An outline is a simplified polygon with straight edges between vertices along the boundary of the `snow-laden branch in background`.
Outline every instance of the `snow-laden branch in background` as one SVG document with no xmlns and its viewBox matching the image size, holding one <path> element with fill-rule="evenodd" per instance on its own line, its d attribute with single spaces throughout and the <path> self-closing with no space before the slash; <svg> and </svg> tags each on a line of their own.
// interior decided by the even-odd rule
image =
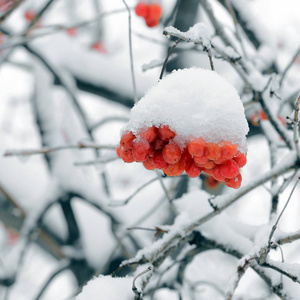
<svg viewBox="0 0 300 300">
<path fill-rule="evenodd" d="M 7 150 L 4 154 L 5 157 L 14 156 L 29 156 L 37 154 L 48 154 L 54 152 L 63 150 L 78 149 L 78 150 L 85 149 L 90 149 L 99 150 L 104 149 L 115 150 L 117 146 L 111 145 L 99 145 L 92 142 L 89 142 L 91 143 L 81 141 L 77 143 L 79 144 L 73 145 L 65 145 L 50 147 L 43 147 L 39 149 L 13 150 Z"/>
<path fill-rule="evenodd" d="M 169 231 L 159 240 L 155 242 L 146 249 L 142 249 L 137 253 L 136 257 L 123 262 L 120 267 L 133 264 L 150 263 L 157 267 L 163 262 L 165 258 L 178 248 L 179 244 L 188 239 L 192 232 L 202 225 L 209 221 L 240 199 L 244 195 L 270 180 L 275 176 L 279 176 L 291 170 L 295 165 L 297 156 L 295 152 L 291 152 L 288 156 L 284 158 L 282 162 L 275 166 L 272 170 L 257 178 L 251 183 L 235 192 L 217 197 L 212 200 L 216 208 L 216 209 L 193 220 L 190 217 L 186 218 L 180 214 L 176 219 L 174 225 L 170 226 Z M 199 217 L 199 212 L 196 213 Z"/>
</svg>

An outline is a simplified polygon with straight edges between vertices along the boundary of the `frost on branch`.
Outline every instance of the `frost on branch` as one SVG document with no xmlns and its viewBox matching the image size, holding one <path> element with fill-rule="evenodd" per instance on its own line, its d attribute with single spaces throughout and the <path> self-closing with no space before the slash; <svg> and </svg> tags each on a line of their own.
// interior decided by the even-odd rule
<svg viewBox="0 0 300 300">
<path fill-rule="evenodd" d="M 209 34 L 207 26 L 203 23 L 198 23 L 193 26 L 186 32 L 182 32 L 172 26 L 170 26 L 166 27 L 163 33 L 167 36 L 173 36 L 179 38 L 188 42 L 194 42 L 194 43 L 203 45 L 206 49 L 210 49 L 211 45 L 211 41 L 210 34 Z"/>
<path fill-rule="evenodd" d="M 241 177 L 238 170 L 246 164 L 246 135 L 248 131 L 248 127 L 241 101 L 235 89 L 223 78 L 213 71 L 196 68 L 175 71 L 157 84 L 132 108 L 129 123 L 123 127 L 121 141 L 116 153 L 126 162 L 130 163 L 135 161 L 143 163 L 147 170 L 162 169 L 167 176 L 178 176 L 184 171 L 191 177 L 198 177 L 202 171 L 213 176 L 216 180 L 225 182 L 228 186 L 235 188 L 240 187 Z"/>
</svg>

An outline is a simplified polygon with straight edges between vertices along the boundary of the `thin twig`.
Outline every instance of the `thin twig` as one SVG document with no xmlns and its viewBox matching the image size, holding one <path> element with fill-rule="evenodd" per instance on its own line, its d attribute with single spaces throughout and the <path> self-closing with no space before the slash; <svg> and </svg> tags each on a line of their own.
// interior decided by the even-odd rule
<svg viewBox="0 0 300 300">
<path fill-rule="evenodd" d="M 210 66 L 212 71 L 215 71 L 214 64 L 213 63 L 211 49 L 207 49 L 208 56 L 209 58 Z"/>
<path fill-rule="evenodd" d="M 289 278 L 295 282 L 299 283 L 300 285 L 300 278 L 296 275 L 290 273 L 276 265 L 271 264 L 273 263 L 267 262 L 262 265 L 265 267 L 267 267 L 277 271 L 278 272 L 284 275 Z"/>
<path fill-rule="evenodd" d="M 70 267 L 70 262 L 68 261 L 67 263 L 62 266 L 61 266 L 49 277 L 47 281 L 44 285 L 35 299 L 35 300 L 39 300 L 51 282 L 55 277 L 64 271 L 69 269 Z"/>
<path fill-rule="evenodd" d="M 119 160 L 119 157 L 116 156 L 104 157 L 94 160 L 86 161 L 82 161 L 74 162 L 74 166 L 78 167 L 81 166 L 91 166 L 99 164 L 105 164 L 109 163 L 113 161 Z"/>
<path fill-rule="evenodd" d="M 244 45 L 243 44 L 239 31 L 239 23 L 236 17 L 236 15 L 232 6 L 229 0 L 225 0 L 225 5 L 229 13 L 231 14 L 235 28 L 236 34 L 236 36 L 241 46 L 241 49 L 245 57 L 246 59 L 247 57 L 247 56 Z"/>
<path fill-rule="evenodd" d="M 132 46 L 132 40 L 131 23 L 131 13 L 130 9 L 127 4 L 125 0 L 123 0 L 124 5 L 125 5 L 128 12 L 128 18 L 129 36 L 129 47 L 130 57 L 131 73 L 133 88 L 134 97 L 134 101 L 136 104 L 138 100 L 137 95 L 136 82 L 135 78 L 134 65 L 133 55 Z"/>
<path fill-rule="evenodd" d="M 152 231 L 156 232 L 157 230 L 153 228 L 149 228 L 134 226 L 136 227 L 128 227 L 127 230 L 139 230 Z"/>
<path fill-rule="evenodd" d="M 18 212 L 23 219 L 27 218 L 26 217 L 26 212 L 17 202 L 0 183 L 0 191 L 10 203 L 14 208 L 18 210 Z"/>
<path fill-rule="evenodd" d="M 278 217 L 274 225 L 273 226 L 269 236 L 268 243 L 269 246 L 271 244 L 271 240 L 277 228 L 277 226 L 287 206 L 288 205 L 291 198 L 298 183 L 300 178 L 298 178 L 293 187 L 287 201 Z"/>
<path fill-rule="evenodd" d="M 103 145 L 91 144 L 93 143 L 86 144 L 83 142 L 79 142 L 78 144 L 74 145 L 65 145 L 53 147 L 43 147 L 39 149 L 18 150 L 13 150 L 5 152 L 4 155 L 5 157 L 14 156 L 29 156 L 37 154 L 46 154 L 57 151 L 75 149 L 81 150 L 82 149 L 96 149 L 96 150 L 100 149 L 104 149 L 115 150 L 116 148 L 115 146 L 111 145 Z"/>
<path fill-rule="evenodd" d="M 24 33 L 21 35 L 26 36 L 30 33 L 30 32 L 33 27 L 34 27 L 44 14 L 49 8 L 53 3 L 56 0 L 48 0 L 48 1 L 37 13 L 34 17 L 33 19 L 28 25 Z"/>
<path fill-rule="evenodd" d="M 152 270 L 152 268 L 150 265 L 148 268 L 140 273 L 134 277 L 132 288 L 132 292 L 133 291 L 135 295 L 135 299 L 137 300 L 139 299 L 143 299 L 141 298 L 142 296 L 142 292 L 140 291 L 138 291 L 137 286 L 136 288 L 135 282 L 139 277 L 147 273 Z"/>
<path fill-rule="evenodd" d="M 162 176 L 158 175 L 160 176 L 153 178 L 147 182 L 143 184 L 143 185 L 136 189 L 136 191 L 124 200 L 122 201 L 115 200 L 109 203 L 109 206 L 114 206 L 112 207 L 118 206 L 122 206 L 128 204 L 128 202 L 142 190 L 149 185 L 160 178 Z"/>
<path fill-rule="evenodd" d="M 161 80 L 163 77 L 164 72 L 166 67 L 166 65 L 170 56 L 176 47 L 182 39 L 180 38 L 178 38 L 173 44 L 168 53 L 163 65 L 159 78 Z"/>
<path fill-rule="evenodd" d="M 175 213 L 175 207 L 174 207 L 172 202 L 173 200 L 169 194 L 168 190 L 167 189 L 165 186 L 165 185 L 159 172 L 157 171 L 159 170 L 155 170 L 157 177 L 160 183 L 167 198 L 171 206 L 171 207 L 174 211 Z"/>
<path fill-rule="evenodd" d="M 299 160 L 300 159 L 300 155 L 299 138 L 299 115 L 300 97 L 300 92 L 299 94 L 295 104 L 295 110 L 293 123 L 294 141 L 296 149 L 298 156 Z"/>
<path fill-rule="evenodd" d="M 282 84 L 285 78 L 287 73 L 293 64 L 297 57 L 300 53 L 300 46 L 297 51 L 295 53 L 290 61 L 282 73 L 279 83 L 280 86 L 282 86 Z"/>
<path fill-rule="evenodd" d="M 282 245 L 286 244 L 287 243 L 291 243 L 296 240 L 300 239 L 300 231 L 295 232 L 297 233 L 289 234 L 288 236 L 284 237 L 281 238 L 276 241 L 277 244 Z"/>
<path fill-rule="evenodd" d="M 220 24 L 215 16 L 211 6 L 208 4 L 207 0 L 200 0 L 201 4 L 212 23 L 215 29 L 217 34 L 222 40 L 226 46 L 230 46 L 234 49 L 236 53 L 238 53 L 237 49 L 233 46 L 226 34 L 224 30 L 223 31 L 223 26 Z"/>
<path fill-rule="evenodd" d="M 234 293 L 237 288 L 240 281 L 243 276 L 248 268 L 250 264 L 251 260 L 255 259 L 257 257 L 252 257 L 254 258 L 246 259 L 243 265 L 241 266 L 239 265 L 237 269 L 233 283 L 228 290 L 225 296 L 224 300 L 231 300 L 233 297 Z"/>
<path fill-rule="evenodd" d="M 66 31 L 70 29 L 82 28 L 83 27 L 88 26 L 98 21 L 103 18 L 114 14 L 126 12 L 126 9 L 117 9 L 110 11 L 101 13 L 97 16 L 89 20 L 85 21 L 69 26 L 61 24 L 51 25 L 40 27 L 33 27 L 30 32 L 30 35 L 24 36 L 24 33 L 20 34 L 14 34 L 10 35 L 10 39 L 17 39 L 17 41 L 10 42 L 0 45 L 0 50 L 11 48 L 18 46 L 23 45 L 37 38 L 43 37 L 49 35 L 55 34 L 61 31 Z M 34 33 L 37 31 L 39 33 Z"/>
<path fill-rule="evenodd" d="M 105 124 L 111 122 L 117 121 L 124 122 L 128 122 L 129 120 L 129 118 L 124 116 L 113 116 L 105 118 L 91 126 L 91 127 L 92 132 L 94 130 L 99 128 L 97 127 L 100 127 Z"/>
</svg>

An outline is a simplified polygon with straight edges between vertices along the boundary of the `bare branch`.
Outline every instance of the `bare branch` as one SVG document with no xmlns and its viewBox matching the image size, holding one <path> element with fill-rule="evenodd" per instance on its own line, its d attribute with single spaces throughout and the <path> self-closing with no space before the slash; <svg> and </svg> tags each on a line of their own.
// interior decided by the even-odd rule
<svg viewBox="0 0 300 300">
<path fill-rule="evenodd" d="M 168 53 L 163 65 L 159 78 L 161 80 L 163 77 L 164 72 L 166 67 L 166 65 L 170 56 L 174 50 L 181 40 L 181 38 L 178 38 L 173 44 Z"/>
<path fill-rule="evenodd" d="M 128 204 L 128 202 L 142 190 L 149 185 L 157 180 L 161 177 L 161 175 L 157 175 L 157 177 L 153 178 L 138 188 L 137 188 L 135 192 L 124 200 L 123 201 L 119 201 L 115 200 L 109 203 L 109 205 L 114 207 L 117 206 L 122 206 Z"/>
<path fill-rule="evenodd" d="M 125 0 L 123 0 L 124 5 L 125 5 L 128 12 L 128 16 L 129 36 L 129 46 L 130 58 L 131 74 L 133 87 L 134 101 L 136 104 L 138 100 L 137 95 L 136 82 L 135 78 L 134 65 L 133 57 L 132 44 L 132 40 L 131 23 L 131 14 L 130 9 L 127 4 Z"/>
<path fill-rule="evenodd" d="M 295 53 L 290 61 L 282 73 L 279 83 L 281 87 L 282 85 L 282 84 L 289 70 L 292 66 L 297 57 L 300 53 L 300 46 L 297 51 Z"/>
<path fill-rule="evenodd" d="M 13 156 L 29 156 L 37 154 L 48 154 L 57 151 L 75 149 L 81 150 L 84 149 L 95 149 L 99 150 L 104 149 L 115 150 L 116 148 L 115 146 L 109 145 L 99 145 L 92 143 L 79 142 L 77 145 L 65 145 L 54 147 L 45 147 L 38 149 L 18 150 L 11 150 L 4 153 L 5 158 L 6 157 Z"/>
<path fill-rule="evenodd" d="M 150 265 L 147 269 L 135 276 L 135 277 L 133 281 L 132 290 L 134 292 L 135 296 L 135 300 L 142 300 L 142 291 L 138 291 L 137 286 L 136 288 L 135 282 L 139 277 L 147 273 L 152 270 L 152 268 Z"/>
<path fill-rule="evenodd" d="M 300 178 L 298 178 L 294 185 L 288 198 L 287 201 L 284 206 L 275 223 L 273 226 L 269 236 L 268 243 L 269 246 L 271 244 L 271 240 L 274 234 L 278 224 L 287 206 L 288 205 L 291 198 L 298 183 Z"/>
</svg>

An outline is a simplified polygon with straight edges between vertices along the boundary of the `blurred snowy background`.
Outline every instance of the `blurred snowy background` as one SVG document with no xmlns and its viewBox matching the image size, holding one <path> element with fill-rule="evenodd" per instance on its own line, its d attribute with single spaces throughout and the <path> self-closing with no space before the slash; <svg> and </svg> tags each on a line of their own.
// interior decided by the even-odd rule
<svg viewBox="0 0 300 300">
<path fill-rule="evenodd" d="M 120 138 L 120 130 L 129 119 L 134 97 L 131 76 L 128 31 L 128 13 L 123 1 L 80 0 L 15 0 L 21 4 L 4 20 L 8 1 L 0 0 L 0 152 L 0 299 L 10 300 L 49 299 L 73 299 L 80 291 L 82 286 L 94 276 L 111 274 L 123 260 L 133 258 L 140 249 L 146 249 L 163 235 L 154 236 L 156 225 L 163 230 L 174 223 L 175 216 L 155 172 L 146 171 L 141 164 L 126 164 L 117 158 L 114 149 Z M 163 14 L 159 26 L 150 28 L 133 12 L 137 1 L 127 0 L 131 15 L 133 58 L 138 99 L 142 97 L 158 80 L 163 62 L 172 43 L 162 34 L 165 27 L 171 25 L 185 32 L 197 22 L 204 22 L 208 27 L 216 45 L 226 49 L 208 14 L 210 8 L 226 34 L 245 60 L 244 72 L 252 86 L 259 91 L 264 88 L 273 74 L 278 74 L 276 94 L 269 106 L 274 114 L 292 117 L 293 105 L 299 92 L 300 57 L 299 16 L 300 4 L 298 0 L 229 0 L 238 18 L 250 32 L 246 32 L 237 24 L 243 46 L 238 43 L 232 15 L 227 12 L 226 1 L 199 1 L 161 0 Z M 212 241 L 224 245 L 224 250 L 214 246 L 185 257 L 194 246 L 185 243 L 167 256 L 145 294 L 145 299 L 161 300 L 194 299 L 223 299 L 231 286 L 237 270 L 238 258 L 226 253 L 225 249 L 238 250 L 244 255 L 267 242 L 270 231 L 290 194 L 296 177 L 297 164 L 293 163 L 293 170 L 246 193 L 233 205 L 202 228 L 201 234 Z M 268 120 L 261 120 L 256 128 L 249 120 L 262 108 L 236 70 L 240 69 L 213 52 L 213 61 L 217 73 L 227 78 L 237 89 L 245 105 L 245 111 L 250 127 L 248 142 L 248 162 L 242 172 L 243 177 L 242 188 L 248 186 L 292 152 L 280 139 Z M 294 242 L 272 250 L 269 255 L 272 260 L 282 262 L 281 250 L 287 263 L 284 271 L 295 275 L 296 283 L 286 276 L 266 268 L 269 284 L 249 268 L 240 283 L 232 299 L 300 299 L 300 244 L 296 237 Z M 163 182 L 178 209 L 192 218 L 193 208 L 202 216 L 212 210 L 207 201 L 211 195 L 232 194 L 232 190 L 221 185 L 213 190 L 202 174 L 200 178 L 162 178 Z M 195 66 L 210 69 L 207 53 L 183 41 L 174 52 L 178 54 L 167 63 L 167 71 Z M 288 236 L 289 231 L 299 235 L 300 226 L 299 187 L 297 187 L 280 221 L 277 239 Z M 124 299 L 134 277 L 135 267 L 122 269 L 117 276 L 131 275 L 129 283 L 116 285 L 117 296 L 111 296 L 102 289 L 91 291 L 99 299 Z M 33 155 L 14 155 L 20 152 L 70 145 L 74 148 Z M 97 144 L 105 147 L 100 150 L 78 149 L 78 143 L 87 146 Z M 114 201 L 124 201 L 133 195 L 125 206 L 111 206 Z M 177 276 L 182 258 L 186 258 L 180 281 Z M 29 16 L 40 12 L 41 16 L 37 22 Z M 273 192 L 286 182 L 281 194 Z M 292 61 L 291 65 L 280 83 L 281 76 Z M 275 287 L 279 289 L 278 293 L 272 291 Z M 90 295 L 84 299 L 95 299 Z"/>
</svg>

